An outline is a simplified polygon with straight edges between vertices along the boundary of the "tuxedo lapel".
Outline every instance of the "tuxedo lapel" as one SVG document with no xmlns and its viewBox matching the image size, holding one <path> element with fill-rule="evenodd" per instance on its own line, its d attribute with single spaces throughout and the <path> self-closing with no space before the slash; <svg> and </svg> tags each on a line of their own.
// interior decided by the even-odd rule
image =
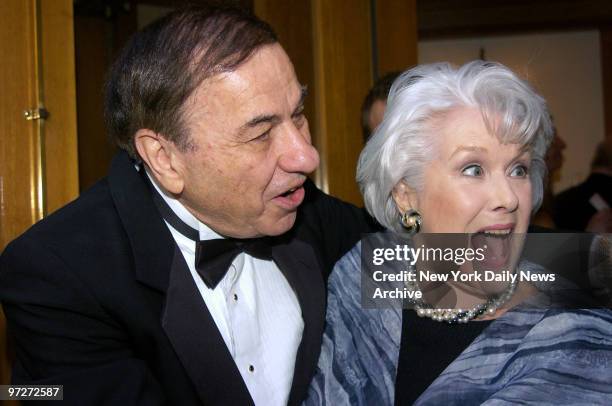
<svg viewBox="0 0 612 406">
<path fill-rule="evenodd" d="M 273 258 L 295 292 L 300 305 L 304 324 L 303 336 L 297 353 L 293 381 L 288 403 L 290 405 L 296 405 L 300 404 L 305 395 L 316 366 L 320 350 L 324 323 L 325 309 L 325 291 L 321 268 L 311 246 L 294 238 L 288 242 L 275 245 L 272 251 Z"/>
<path fill-rule="evenodd" d="M 204 404 L 234 404 L 247 405 L 253 403 L 247 388 L 224 342 L 208 309 L 202 299 L 180 250 L 176 247 L 171 267 L 169 284 L 166 296 L 166 303 L 162 316 L 162 325 L 180 360 L 194 384 L 200 398 Z"/>
<path fill-rule="evenodd" d="M 167 335 L 201 399 L 207 404 L 252 404 L 252 400 L 237 368 L 208 310 L 199 293 L 183 257 L 167 227 L 154 204 L 147 186 L 125 152 L 120 152 L 113 161 L 108 178 L 113 200 L 130 241 L 137 280 L 160 293 L 160 303 L 165 303 L 160 320 Z M 310 245 L 296 238 L 293 232 L 275 240 L 271 255 L 298 297 L 304 323 L 304 331 L 296 357 L 295 370 L 289 400 L 290 405 L 300 404 L 305 395 L 319 357 L 325 314 L 325 292 L 321 266 L 314 251 Z"/>
<path fill-rule="evenodd" d="M 159 292 L 159 308 L 163 308 L 160 317 L 162 326 L 201 400 L 206 404 L 252 404 L 251 398 L 239 372 L 208 310 L 199 293 L 183 257 L 166 225 L 154 204 L 148 187 L 126 153 L 120 152 L 113 160 L 108 178 L 111 194 L 116 208 L 131 245 L 136 278 L 140 283 Z"/>
</svg>

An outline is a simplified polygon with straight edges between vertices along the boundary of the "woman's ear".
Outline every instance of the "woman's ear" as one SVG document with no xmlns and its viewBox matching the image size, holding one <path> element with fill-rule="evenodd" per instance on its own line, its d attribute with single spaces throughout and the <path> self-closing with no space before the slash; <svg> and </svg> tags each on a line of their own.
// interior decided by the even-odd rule
<svg viewBox="0 0 612 406">
<path fill-rule="evenodd" d="M 178 150 L 173 142 L 169 141 L 160 134 L 148 129 L 139 129 L 136 133 L 134 139 L 135 148 L 143 161 L 146 165 L 149 172 L 161 187 L 166 191 L 174 195 L 178 195 L 182 193 L 184 186 L 184 181 L 181 169 L 181 154 Z"/>
<path fill-rule="evenodd" d="M 402 180 L 396 184 L 392 191 L 392 196 L 399 211 L 403 213 L 411 209 L 418 210 L 418 201 L 416 191 L 412 188 L 403 180 Z"/>
</svg>

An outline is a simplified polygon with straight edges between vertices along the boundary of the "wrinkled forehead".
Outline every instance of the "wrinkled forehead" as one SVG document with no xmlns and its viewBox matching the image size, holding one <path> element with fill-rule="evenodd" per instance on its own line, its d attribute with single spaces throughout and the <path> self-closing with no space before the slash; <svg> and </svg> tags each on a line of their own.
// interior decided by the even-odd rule
<svg viewBox="0 0 612 406">
<path fill-rule="evenodd" d="M 234 126 L 240 126 L 257 116 L 290 114 L 302 98 L 302 88 L 297 80 L 293 66 L 284 50 L 279 44 L 263 45 L 235 69 L 219 73 L 204 80 L 195 90 L 185 104 L 183 110 L 186 118 L 197 118 L 199 123 L 203 120 L 212 120 Z"/>
<path fill-rule="evenodd" d="M 196 90 L 200 93 L 213 91 L 221 86 L 226 90 L 233 93 L 237 96 L 243 95 L 249 92 L 254 93 L 268 92 L 274 94 L 280 93 L 287 84 L 298 84 L 294 68 L 288 56 L 280 44 L 275 43 L 260 46 L 246 59 L 239 65 L 233 68 L 219 71 L 202 81 Z"/>
</svg>

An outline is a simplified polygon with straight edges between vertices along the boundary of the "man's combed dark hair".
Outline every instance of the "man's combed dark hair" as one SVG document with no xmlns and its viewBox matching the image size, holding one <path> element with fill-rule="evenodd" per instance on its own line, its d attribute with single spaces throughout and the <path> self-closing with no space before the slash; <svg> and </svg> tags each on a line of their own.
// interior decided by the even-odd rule
<svg viewBox="0 0 612 406">
<path fill-rule="evenodd" d="M 116 144 L 135 158 L 134 135 L 139 129 L 148 129 L 159 133 L 183 150 L 189 148 L 190 140 L 182 119 L 184 102 L 204 80 L 219 73 L 233 71 L 249 58 L 259 47 L 277 42 L 276 34 L 268 24 L 239 9 L 199 6 L 174 11 L 136 34 L 128 43 L 110 70 L 105 89 L 105 118 L 109 135 Z"/>
</svg>

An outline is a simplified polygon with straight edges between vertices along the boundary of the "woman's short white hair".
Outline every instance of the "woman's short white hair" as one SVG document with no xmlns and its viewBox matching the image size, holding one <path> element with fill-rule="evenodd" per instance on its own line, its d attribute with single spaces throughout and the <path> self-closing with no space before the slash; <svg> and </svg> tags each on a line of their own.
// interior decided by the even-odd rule
<svg viewBox="0 0 612 406">
<path fill-rule="evenodd" d="M 399 211 L 392 197 L 392 188 L 402 180 L 416 191 L 422 190 L 424 167 L 434 157 L 433 144 L 434 133 L 431 121 L 455 109 L 465 107 L 476 108 L 481 111 L 487 129 L 504 143 L 517 143 L 528 148 L 531 152 L 530 178 L 532 183 L 533 213 L 541 206 L 543 191 L 543 182 L 546 171 L 544 156 L 553 136 L 552 124 L 545 100 L 525 81 L 516 76 L 511 70 L 501 64 L 483 61 L 474 61 L 457 68 L 447 63 L 440 63 L 418 66 L 405 72 L 394 82 L 387 100 L 387 106 L 383 120 L 360 155 L 357 170 L 357 177 L 367 210 L 386 228 L 401 232 L 402 228 L 399 222 Z"/>
</svg>

